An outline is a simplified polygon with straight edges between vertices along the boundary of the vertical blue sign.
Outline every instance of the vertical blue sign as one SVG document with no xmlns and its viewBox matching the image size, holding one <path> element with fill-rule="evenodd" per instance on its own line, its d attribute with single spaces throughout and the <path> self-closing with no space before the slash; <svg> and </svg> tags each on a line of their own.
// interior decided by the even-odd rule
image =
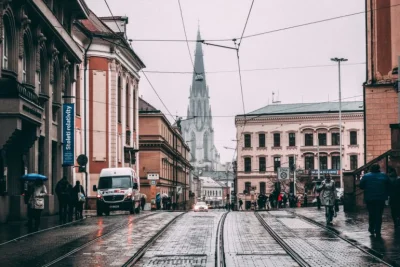
<svg viewBox="0 0 400 267">
<path fill-rule="evenodd" d="M 63 161 L 63 166 L 73 166 L 75 162 L 74 151 L 74 137 L 75 129 L 74 131 L 75 126 L 74 119 L 75 119 L 74 104 L 72 103 L 65 103 L 64 105 L 63 103 L 62 122 L 63 144 L 63 149 L 62 153 Z"/>
</svg>

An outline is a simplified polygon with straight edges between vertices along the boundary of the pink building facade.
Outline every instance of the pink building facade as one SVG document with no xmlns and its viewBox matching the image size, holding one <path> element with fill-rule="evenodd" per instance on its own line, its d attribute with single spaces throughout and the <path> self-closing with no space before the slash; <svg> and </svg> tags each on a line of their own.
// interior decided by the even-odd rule
<svg viewBox="0 0 400 267">
<path fill-rule="evenodd" d="M 342 157 L 343 170 L 352 170 L 356 169 L 364 164 L 364 139 L 363 116 L 363 102 L 342 102 L 342 130 L 340 136 L 339 123 L 339 103 L 335 102 L 328 103 L 296 104 L 279 104 L 267 106 L 245 115 L 237 115 L 235 121 L 237 132 L 238 147 L 237 160 L 237 187 L 238 197 L 247 199 L 261 193 L 269 195 L 274 189 L 274 185 L 277 181 L 277 167 L 291 167 L 295 165 L 298 172 L 298 180 L 296 185 L 298 195 L 313 189 L 310 180 L 318 175 L 318 148 L 319 154 L 320 173 L 331 173 L 335 180 L 339 182 L 340 174 L 339 139 L 342 135 Z M 290 192 L 293 186 L 291 177 L 281 184 L 282 191 Z"/>
</svg>

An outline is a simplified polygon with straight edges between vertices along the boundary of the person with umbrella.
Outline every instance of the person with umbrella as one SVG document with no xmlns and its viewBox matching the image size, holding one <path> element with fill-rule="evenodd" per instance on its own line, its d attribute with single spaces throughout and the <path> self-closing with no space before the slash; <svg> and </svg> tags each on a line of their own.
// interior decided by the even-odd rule
<svg viewBox="0 0 400 267">
<path fill-rule="evenodd" d="M 34 221 L 34 231 L 38 231 L 40 224 L 41 213 L 44 208 L 44 196 L 47 195 L 47 190 L 42 179 L 38 178 L 40 179 L 36 179 L 33 186 L 33 190 L 29 201 L 31 210 L 32 217 Z M 30 223 L 29 228 L 31 229 L 32 225 Z"/>
</svg>

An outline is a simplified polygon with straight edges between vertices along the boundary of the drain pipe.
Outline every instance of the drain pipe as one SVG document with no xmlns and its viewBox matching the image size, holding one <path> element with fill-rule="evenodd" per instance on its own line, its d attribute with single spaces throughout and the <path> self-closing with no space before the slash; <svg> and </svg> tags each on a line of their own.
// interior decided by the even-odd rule
<svg viewBox="0 0 400 267">
<path fill-rule="evenodd" d="M 93 36 L 91 33 L 89 36 L 90 40 L 89 44 L 85 50 L 84 55 L 84 106 L 84 117 L 85 115 L 84 124 L 84 154 L 87 158 L 87 120 L 88 116 L 87 115 L 87 68 L 88 63 L 87 60 L 87 53 L 93 41 Z M 88 196 L 88 173 L 87 166 L 86 164 L 85 171 L 85 186 L 86 196 Z M 86 200 L 86 205 L 88 205 L 87 202 Z"/>
</svg>

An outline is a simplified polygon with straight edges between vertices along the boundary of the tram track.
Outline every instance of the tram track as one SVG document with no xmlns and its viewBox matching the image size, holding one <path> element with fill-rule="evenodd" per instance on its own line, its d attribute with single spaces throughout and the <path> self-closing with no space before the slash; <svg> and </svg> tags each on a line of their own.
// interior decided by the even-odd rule
<svg viewBox="0 0 400 267">
<path fill-rule="evenodd" d="M 215 258 L 215 266 L 218 267 L 226 267 L 225 257 L 224 246 L 224 225 L 228 212 L 225 212 L 221 217 L 219 223 L 218 223 L 216 239 Z"/>
<path fill-rule="evenodd" d="M 136 223 L 152 216 L 156 215 L 156 213 L 152 213 L 152 214 L 145 215 L 141 217 L 134 219 L 128 223 L 119 225 L 110 231 L 95 238 L 85 243 L 63 255 L 48 263 L 41 266 L 46 267 L 51 266 L 56 264 L 60 262 L 64 259 L 70 256 L 94 243 L 100 239 L 105 238 L 126 227 L 133 223 Z"/>
<path fill-rule="evenodd" d="M 185 212 L 181 214 L 172 219 L 171 221 L 164 226 L 152 237 L 139 249 L 138 250 L 126 263 L 122 265 L 123 267 L 134 266 L 143 256 L 146 252 L 156 241 L 169 227 L 185 214 L 188 212 Z"/>
<path fill-rule="evenodd" d="M 302 267 L 309 267 L 312 265 L 310 265 L 297 253 L 273 230 L 262 217 L 258 212 L 254 212 L 255 215 L 261 224 L 274 239 L 286 252 L 288 255 Z"/>
<path fill-rule="evenodd" d="M 383 255 L 380 253 L 376 251 L 369 248 L 364 248 L 355 241 L 347 238 L 343 236 L 335 229 L 326 226 L 302 215 L 297 214 L 293 212 L 289 212 L 291 213 L 295 216 L 299 218 L 325 230 L 353 246 L 360 250 L 364 253 L 374 258 L 383 264 L 387 266 L 394 266 L 387 262 L 389 260 L 383 260 Z"/>
</svg>

